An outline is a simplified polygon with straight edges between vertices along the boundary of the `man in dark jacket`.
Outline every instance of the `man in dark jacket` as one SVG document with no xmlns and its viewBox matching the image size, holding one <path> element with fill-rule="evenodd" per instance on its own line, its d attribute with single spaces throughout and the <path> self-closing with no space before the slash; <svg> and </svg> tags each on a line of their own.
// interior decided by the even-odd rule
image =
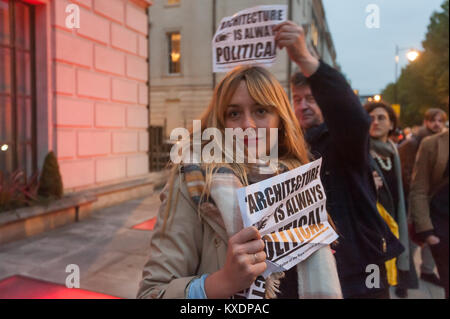
<svg viewBox="0 0 450 319">
<path fill-rule="evenodd" d="M 370 119 L 352 90 L 342 75 L 334 69 L 312 56 L 307 48 L 303 29 L 292 22 L 288 21 L 275 27 L 277 44 L 281 48 L 286 47 L 290 59 L 298 65 L 303 75 L 294 75 L 293 92 L 295 111 L 301 125 L 305 129 L 306 137 L 314 156 L 323 158 L 322 181 L 326 190 L 328 210 L 335 223 L 340 236 L 335 255 L 344 298 L 389 298 L 389 293 L 384 262 L 402 253 L 403 248 L 382 219 L 376 209 L 376 193 L 369 158 L 369 135 Z M 370 274 L 369 269 L 380 270 L 380 280 L 374 288 L 366 283 Z"/>
</svg>

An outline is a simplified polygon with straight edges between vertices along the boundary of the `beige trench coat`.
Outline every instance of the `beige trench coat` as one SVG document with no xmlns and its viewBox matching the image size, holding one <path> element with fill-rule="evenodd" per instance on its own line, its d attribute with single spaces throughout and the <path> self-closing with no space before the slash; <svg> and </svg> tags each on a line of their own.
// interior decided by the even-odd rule
<svg viewBox="0 0 450 319">
<path fill-rule="evenodd" d="M 162 229 L 165 209 L 167 202 L 168 191 L 167 185 L 160 195 L 162 203 L 158 215 L 150 245 L 150 257 L 143 270 L 143 277 L 137 294 L 137 298 L 157 298 L 178 299 L 187 297 L 187 288 L 191 280 L 205 274 L 211 274 L 225 266 L 228 238 L 225 228 L 215 221 L 213 217 L 205 214 L 199 216 L 197 208 L 189 196 L 184 182 L 176 182 L 174 188 L 172 199 L 172 207 L 167 227 L 163 235 Z M 303 298 L 342 298 L 340 284 L 338 279 L 335 261 L 330 248 L 326 246 L 312 255 L 308 259 L 297 266 L 299 277 L 299 295 Z M 177 177 L 178 181 L 183 180 L 182 175 Z"/>
</svg>

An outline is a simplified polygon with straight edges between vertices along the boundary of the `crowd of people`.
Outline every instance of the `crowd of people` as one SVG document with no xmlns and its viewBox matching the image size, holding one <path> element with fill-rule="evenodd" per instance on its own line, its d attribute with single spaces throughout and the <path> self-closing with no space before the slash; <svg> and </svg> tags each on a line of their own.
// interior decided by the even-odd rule
<svg viewBox="0 0 450 319">
<path fill-rule="evenodd" d="M 339 236 L 338 242 L 322 248 L 288 271 L 271 274 L 265 281 L 265 298 L 352 298 L 357 299 L 390 298 L 390 286 L 395 286 L 398 297 L 407 297 L 408 289 L 417 288 L 418 280 L 413 261 L 414 252 L 420 248 L 422 252 L 421 278 L 444 287 L 448 299 L 448 228 L 449 132 L 445 129 L 446 113 L 433 108 L 426 113 L 423 129 L 398 145 L 391 139 L 398 126 L 397 116 L 390 106 L 382 102 L 368 104 L 363 107 L 344 77 L 336 70 L 311 54 L 306 44 L 304 30 L 289 20 L 274 28 L 276 43 L 280 49 L 285 49 L 300 71 L 292 77 L 291 86 L 293 97 L 292 106 L 281 85 L 267 69 L 255 66 L 239 67 L 227 74 L 215 89 L 211 103 L 201 119 L 202 131 L 211 126 L 224 132 L 226 128 L 277 128 L 279 165 L 271 168 L 271 174 L 261 174 L 260 168 L 266 163 L 181 163 L 172 165 L 171 176 L 161 195 L 162 202 L 150 246 L 150 258 L 145 266 L 138 294 L 138 298 L 238 298 L 267 268 L 264 242 L 255 226 L 244 229 L 235 195 L 236 189 L 293 169 L 322 157 L 321 180 L 326 191 L 328 216 Z M 377 265 L 380 274 L 379 283 L 374 287 L 367 285 L 368 265 Z M 433 272 L 436 264 L 439 277 Z"/>
</svg>

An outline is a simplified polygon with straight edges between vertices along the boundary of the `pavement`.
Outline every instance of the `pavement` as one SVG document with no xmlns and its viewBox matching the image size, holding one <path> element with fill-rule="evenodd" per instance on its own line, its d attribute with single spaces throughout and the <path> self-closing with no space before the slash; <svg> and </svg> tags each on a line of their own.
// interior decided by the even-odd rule
<svg viewBox="0 0 450 319">
<path fill-rule="evenodd" d="M 122 204 L 94 212 L 90 218 L 29 238 L 0 246 L 0 280 L 16 275 L 20 275 L 59 284 L 64 285 L 67 277 L 66 268 L 68 264 L 75 264 L 79 266 L 80 272 L 80 288 L 117 297 L 129 299 L 135 298 L 142 275 L 142 269 L 148 258 L 148 250 L 152 231 L 132 229 L 134 225 L 144 222 L 149 219 L 156 217 L 160 202 L 157 190 L 154 195 L 129 201 Z M 419 289 L 415 290 L 409 290 L 409 299 L 444 299 L 444 292 L 442 288 L 420 280 Z M 420 254 L 418 250 L 415 256 L 416 267 L 420 262 Z M 391 299 L 397 299 L 392 288 Z"/>
</svg>

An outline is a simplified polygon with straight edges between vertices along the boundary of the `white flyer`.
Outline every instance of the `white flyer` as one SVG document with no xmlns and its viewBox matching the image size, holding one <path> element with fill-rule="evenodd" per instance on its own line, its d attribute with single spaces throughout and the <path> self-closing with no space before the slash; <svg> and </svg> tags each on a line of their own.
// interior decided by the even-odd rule
<svg viewBox="0 0 450 319">
<path fill-rule="evenodd" d="M 309 257 L 312 253 L 336 240 L 338 236 L 328 221 L 328 217 L 326 209 L 326 194 L 320 179 L 320 173 L 322 158 L 287 172 L 237 190 L 237 195 L 242 216 L 245 227 L 255 226 L 259 231 L 265 243 L 266 262 L 268 267 L 265 273 L 251 286 L 247 296 L 251 299 L 263 297 L 263 279 L 275 272 L 286 271 Z"/>
<path fill-rule="evenodd" d="M 273 29 L 278 24 L 287 20 L 287 5 L 265 5 L 246 9 L 238 12 L 232 16 L 223 18 L 220 23 L 212 42 L 213 54 L 213 72 L 227 72 L 239 65 L 257 64 L 270 67 L 275 60 L 277 51 Z"/>
</svg>

